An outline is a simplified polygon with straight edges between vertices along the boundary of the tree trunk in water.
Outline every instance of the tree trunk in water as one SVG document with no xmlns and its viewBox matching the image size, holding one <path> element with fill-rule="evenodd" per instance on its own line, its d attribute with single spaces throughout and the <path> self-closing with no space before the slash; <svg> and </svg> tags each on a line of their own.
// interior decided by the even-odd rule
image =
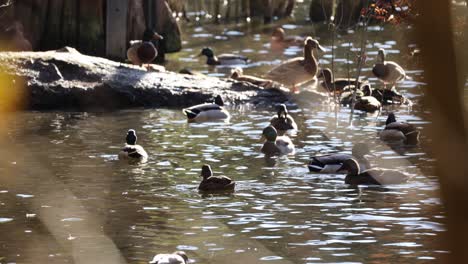
<svg viewBox="0 0 468 264">
<path fill-rule="evenodd" d="M 465 80 L 464 71 L 457 67 L 451 20 L 451 0 L 439 0 L 437 1 L 416 1 L 420 15 L 417 20 L 416 27 L 417 39 L 422 51 L 425 79 L 428 84 L 425 94 L 426 103 L 431 107 L 432 113 L 431 136 L 434 140 L 430 146 L 437 163 L 436 171 L 440 181 L 442 198 L 447 215 L 446 222 L 448 227 L 447 238 L 439 244 L 449 246 L 450 254 L 446 254 L 444 263 L 468 263 L 468 253 L 466 249 L 468 233 L 468 217 L 466 207 L 468 203 L 468 152 L 468 147 L 466 126 L 467 122 L 463 99 L 463 88 Z"/>
</svg>

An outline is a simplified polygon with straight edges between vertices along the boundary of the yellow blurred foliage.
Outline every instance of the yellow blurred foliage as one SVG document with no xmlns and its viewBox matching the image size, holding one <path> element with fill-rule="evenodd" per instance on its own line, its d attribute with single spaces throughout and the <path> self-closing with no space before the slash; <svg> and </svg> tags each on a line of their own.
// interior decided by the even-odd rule
<svg viewBox="0 0 468 264">
<path fill-rule="evenodd" d="M 5 72 L 0 65 L 0 116 L 7 112 L 10 112 L 20 110 L 24 108 L 25 97 L 24 84 L 23 80 L 19 77 L 14 76 L 5 74 Z"/>
</svg>

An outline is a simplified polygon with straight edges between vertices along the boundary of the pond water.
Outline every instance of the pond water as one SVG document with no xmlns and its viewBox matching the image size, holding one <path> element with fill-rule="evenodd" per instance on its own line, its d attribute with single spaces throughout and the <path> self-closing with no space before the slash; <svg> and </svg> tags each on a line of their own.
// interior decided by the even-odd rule
<svg viewBox="0 0 468 264">
<path fill-rule="evenodd" d="M 291 111 L 299 126 L 299 131 L 291 136 L 296 147 L 295 156 L 266 158 L 259 152 L 261 132 L 274 112 L 273 108 L 257 109 L 247 106 L 229 106 L 232 116 L 229 123 L 188 124 L 180 109 L 146 109 L 101 113 L 48 112 L 23 112 L 8 118 L 3 130 L 0 169 L 0 263 L 118 263 L 117 259 L 104 261 L 119 254 L 129 263 L 146 263 L 158 252 L 186 251 L 192 263 L 422 263 L 437 262 L 448 251 L 438 243 L 445 229 L 442 223 L 444 213 L 439 197 L 439 187 L 433 172 L 434 161 L 424 148 L 431 142 L 424 132 L 431 112 L 421 106 L 423 79 L 421 69 L 409 54 L 411 42 L 405 38 L 412 30 L 404 28 L 382 30 L 375 27 L 369 32 L 369 58 L 362 75 L 369 76 L 378 47 L 385 47 L 391 59 L 400 62 L 408 71 L 409 78 L 398 89 L 415 103 L 412 107 L 385 108 L 381 115 L 367 115 L 356 111 L 352 127 L 348 123 L 350 109 L 312 102 L 312 98 L 303 98 Z M 224 26 L 198 25 L 184 29 L 185 48 L 181 53 L 168 55 L 167 69 L 176 70 L 186 67 L 216 76 L 225 76 L 229 71 L 206 67 L 203 59 L 195 57 L 203 46 L 211 45 L 216 51 L 241 53 L 250 57 L 252 61 L 244 71 L 249 74 L 262 74 L 282 60 L 302 54 L 300 48 L 290 48 L 280 54 L 269 51 L 269 36 L 263 28 L 228 29 Z M 385 188 L 353 187 L 343 184 L 344 175 L 311 174 L 305 166 L 311 155 L 350 151 L 354 142 L 368 142 L 374 154 L 370 161 L 377 166 L 397 169 L 415 175 L 409 183 Z M 421 145 L 412 148 L 390 147 L 379 141 L 376 135 L 383 125 L 389 110 L 393 110 L 400 119 L 416 124 L 422 131 Z M 237 181 L 236 192 L 231 195 L 203 196 L 197 192 L 200 170 L 203 163 L 210 163 L 216 175 L 225 174 Z M 128 128 L 136 128 L 139 140 L 151 156 L 146 164 L 130 165 L 116 160 Z M 345 33 L 337 37 L 335 62 L 339 75 L 345 76 L 348 49 L 359 47 L 357 34 Z M 329 50 L 333 42 L 325 26 L 286 25 L 288 34 L 313 35 Z M 330 51 L 320 55 L 321 66 L 330 66 L 331 58 Z"/>
</svg>

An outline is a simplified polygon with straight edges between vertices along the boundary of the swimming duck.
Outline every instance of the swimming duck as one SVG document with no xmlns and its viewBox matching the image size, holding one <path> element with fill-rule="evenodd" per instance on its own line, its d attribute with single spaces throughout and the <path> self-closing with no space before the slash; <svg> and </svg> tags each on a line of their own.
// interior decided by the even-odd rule
<svg viewBox="0 0 468 264">
<path fill-rule="evenodd" d="M 137 139 L 136 131 L 133 129 L 129 129 L 127 133 L 126 139 L 126 143 L 124 147 L 119 153 L 118 157 L 120 158 L 118 159 L 130 159 L 147 160 L 148 156 L 147 152 L 146 152 L 142 146 L 138 145 L 136 145 Z"/>
<path fill-rule="evenodd" d="M 356 100 L 354 107 L 354 109 L 366 112 L 373 112 L 380 111 L 381 107 L 381 104 L 375 97 L 371 96 L 364 96 L 360 97 L 357 97 Z"/>
<path fill-rule="evenodd" d="M 344 88 L 350 85 L 355 85 L 356 83 L 356 79 L 354 78 L 335 78 L 333 82 L 333 75 L 332 71 L 328 68 L 323 68 L 325 69 L 321 69 L 317 77 L 318 78 L 325 78 L 323 79 L 325 80 L 320 83 L 322 88 L 329 92 L 334 92 L 339 93 L 343 92 Z M 367 81 L 361 80 L 357 83 L 361 89 L 365 86 L 369 86 L 370 89 L 370 83 Z"/>
<path fill-rule="evenodd" d="M 412 104 L 410 100 L 403 95 L 398 92 L 394 89 L 393 90 L 383 89 L 374 89 L 376 90 L 372 90 L 372 96 L 373 96 L 383 104 L 386 105 L 394 104 L 399 105 L 403 104 L 410 105 Z"/>
<path fill-rule="evenodd" d="M 310 163 L 309 161 L 308 167 L 310 172 L 327 173 L 338 173 L 338 171 L 342 166 L 344 162 L 349 159 L 354 159 L 358 160 L 361 168 L 366 169 L 370 168 L 370 164 L 366 157 L 370 152 L 368 145 L 364 143 L 358 143 L 353 146 L 352 150 L 352 154 L 334 154 L 319 156 L 312 157 Z"/>
<path fill-rule="evenodd" d="M 292 116 L 288 115 L 288 111 L 286 105 L 284 104 L 280 104 L 278 108 L 277 114 L 273 116 L 270 120 L 271 126 L 273 126 L 277 131 L 281 133 L 286 131 L 289 130 L 296 130 L 299 128 L 298 127 Z"/>
<path fill-rule="evenodd" d="M 270 42 L 270 46 L 272 50 L 282 50 L 289 46 L 296 45 L 296 46 L 300 46 L 304 45 L 304 42 L 302 38 L 293 36 L 286 36 L 284 29 L 282 27 L 278 27 L 273 30 Z"/>
<path fill-rule="evenodd" d="M 355 90 L 355 85 L 347 85 L 349 86 L 345 86 L 341 92 L 340 97 L 340 103 L 344 105 L 351 105 Z M 364 96 L 371 96 L 373 91 L 369 83 L 366 83 L 356 91 L 356 99 L 357 99 Z"/>
<path fill-rule="evenodd" d="M 347 174 L 345 178 L 345 183 L 352 185 L 378 185 L 399 184 L 407 182 L 410 176 L 406 174 L 399 171 L 390 169 L 374 168 L 365 170 L 361 170 L 359 163 L 354 159 L 347 159 L 343 164 L 339 171 L 347 171 Z"/>
<path fill-rule="evenodd" d="M 153 257 L 153 259 L 148 263 L 153 264 L 187 264 L 188 262 L 188 258 L 185 252 L 181 251 L 176 251 L 176 252 L 169 254 L 159 254 Z"/>
<path fill-rule="evenodd" d="M 204 177 L 203 178 L 199 185 L 198 189 L 201 191 L 225 191 L 230 190 L 230 191 L 234 190 L 235 186 L 235 181 L 226 176 L 213 176 L 213 172 L 212 172 L 211 166 L 206 164 L 202 166 L 201 177 Z"/>
<path fill-rule="evenodd" d="M 261 149 L 261 152 L 269 156 L 285 154 L 294 154 L 295 150 L 294 145 L 290 138 L 286 136 L 278 136 L 277 130 L 272 126 L 268 126 L 263 130 L 262 134 L 262 138 L 266 139 Z"/>
<path fill-rule="evenodd" d="M 247 64 L 248 58 L 245 56 L 233 54 L 223 54 L 216 56 L 211 48 L 207 47 L 205 47 L 198 56 L 202 56 L 203 55 L 207 57 L 207 61 L 206 64 L 211 65 L 240 65 Z"/>
<path fill-rule="evenodd" d="M 249 75 L 244 75 L 242 69 L 238 67 L 237 67 L 233 69 L 232 68 L 230 78 L 236 80 L 244 82 L 248 82 L 253 84 L 267 89 L 272 87 L 273 85 L 273 81 L 258 77 Z"/>
<path fill-rule="evenodd" d="M 386 141 L 392 142 L 397 141 L 402 141 L 406 144 L 411 145 L 416 145 L 418 142 L 420 133 L 415 126 L 406 122 L 397 122 L 396 118 L 394 113 L 390 113 L 387 118 L 385 128 L 381 131 L 379 135 L 381 140 Z"/>
<path fill-rule="evenodd" d="M 401 66 L 395 62 L 391 61 L 385 61 L 385 50 L 380 48 L 378 52 L 377 63 L 373 67 L 372 72 L 380 81 L 384 83 L 384 90 L 387 84 L 391 84 L 391 89 L 395 89 L 396 83 L 404 80 L 406 76 L 405 70 Z"/>
<path fill-rule="evenodd" d="M 193 122 L 191 121 L 200 122 L 214 120 L 225 119 L 229 119 L 230 115 L 228 111 L 223 107 L 224 103 L 222 98 L 219 94 L 215 99 L 214 103 L 206 103 L 197 105 L 187 108 L 183 109 L 183 113 L 187 116 L 189 122 Z"/>
<path fill-rule="evenodd" d="M 316 75 L 318 70 L 318 63 L 313 54 L 313 49 L 318 49 L 324 52 L 324 48 L 320 45 L 318 41 L 311 38 L 312 37 L 307 37 L 304 43 L 303 57 L 299 57 L 288 60 L 277 66 L 268 72 L 265 76 L 266 79 L 269 79 L 285 85 L 289 87 L 294 92 L 298 92 L 297 86 L 301 84 L 311 80 L 316 79 Z"/>
<path fill-rule="evenodd" d="M 133 64 L 141 66 L 144 64 L 150 63 L 157 57 L 158 53 L 157 49 L 151 41 L 154 40 L 162 40 L 163 37 L 150 29 L 146 29 L 143 34 L 142 40 L 136 40 L 130 41 L 131 46 L 127 51 L 127 57 L 129 61 Z"/>
</svg>

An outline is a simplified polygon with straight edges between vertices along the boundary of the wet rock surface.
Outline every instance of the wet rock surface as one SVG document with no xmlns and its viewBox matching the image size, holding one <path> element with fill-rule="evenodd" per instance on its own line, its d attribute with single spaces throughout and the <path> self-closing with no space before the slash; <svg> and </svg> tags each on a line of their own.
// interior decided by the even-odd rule
<svg viewBox="0 0 468 264">
<path fill-rule="evenodd" d="M 166 71 L 161 67 L 160 72 L 149 72 L 140 67 L 116 62 L 102 58 L 83 55 L 71 48 L 64 48 L 56 51 L 40 52 L 0 52 L 0 73 L 6 74 L 9 80 L 3 89 L 19 89 L 23 86 L 26 99 L 25 108 L 34 110 L 57 109 L 86 110 L 110 110 L 135 107 L 184 107 L 208 101 L 212 101 L 216 95 L 221 94 L 228 104 L 251 104 L 257 106 L 269 106 L 288 101 L 288 96 L 282 92 L 274 89 L 263 89 L 249 83 L 211 77 L 187 75 Z"/>
</svg>

